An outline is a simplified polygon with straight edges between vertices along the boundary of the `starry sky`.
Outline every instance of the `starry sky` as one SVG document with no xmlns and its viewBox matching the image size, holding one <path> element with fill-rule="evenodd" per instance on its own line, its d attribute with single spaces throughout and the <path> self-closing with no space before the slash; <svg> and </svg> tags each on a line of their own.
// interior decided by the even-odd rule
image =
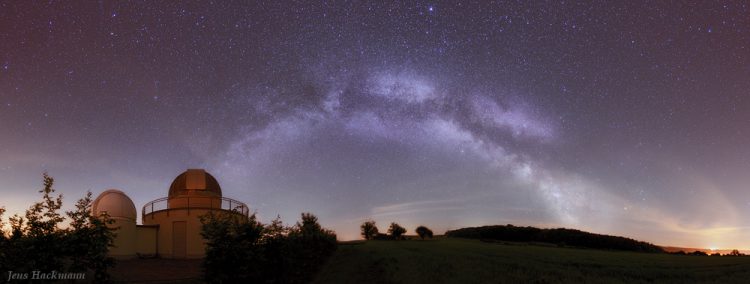
<svg viewBox="0 0 750 284">
<path fill-rule="evenodd" d="M 431 2 L 299 1 L 131 2 L 119 1 L 0 1 L 0 203 L 11 213 L 21 213 L 38 198 L 44 170 L 54 176 L 68 208 L 89 189 L 95 194 L 114 187 L 129 193 L 137 207 L 166 195 L 172 179 L 187 168 L 204 168 L 219 180 L 225 196 L 244 201 L 266 222 L 278 215 L 291 224 L 303 210 L 313 212 L 342 239 L 358 239 L 358 224 L 371 217 L 384 231 L 392 220 L 410 229 L 425 224 L 437 232 L 474 225 L 505 224 L 576 228 L 601 233 L 621 235 L 664 245 L 750 249 L 750 12 L 748 1 L 614 1 L 592 3 L 569 1 L 435 1 Z"/>
</svg>

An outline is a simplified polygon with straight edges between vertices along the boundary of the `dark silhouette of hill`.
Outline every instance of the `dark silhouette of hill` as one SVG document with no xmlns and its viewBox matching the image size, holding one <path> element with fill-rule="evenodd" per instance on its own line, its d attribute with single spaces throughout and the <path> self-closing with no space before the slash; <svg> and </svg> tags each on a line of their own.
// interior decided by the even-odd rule
<svg viewBox="0 0 750 284">
<path fill-rule="evenodd" d="M 549 229 L 543 229 L 532 227 L 521 227 L 510 225 L 499 225 L 465 228 L 448 231 L 444 234 L 448 237 L 463 238 L 517 242 L 535 242 L 556 244 L 562 246 L 568 246 L 601 249 L 644 252 L 663 253 L 664 251 L 661 247 L 645 242 L 623 237 L 598 234 L 572 229 L 561 228 Z"/>
</svg>

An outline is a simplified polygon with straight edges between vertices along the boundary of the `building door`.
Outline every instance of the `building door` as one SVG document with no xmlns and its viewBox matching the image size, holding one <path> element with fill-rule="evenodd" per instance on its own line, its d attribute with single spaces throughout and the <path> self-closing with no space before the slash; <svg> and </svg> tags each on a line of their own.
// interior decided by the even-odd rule
<svg viewBox="0 0 750 284">
<path fill-rule="evenodd" d="M 173 258 L 186 258 L 187 243 L 186 236 L 186 221 L 174 221 L 173 224 L 173 233 L 172 237 L 173 249 Z"/>
</svg>

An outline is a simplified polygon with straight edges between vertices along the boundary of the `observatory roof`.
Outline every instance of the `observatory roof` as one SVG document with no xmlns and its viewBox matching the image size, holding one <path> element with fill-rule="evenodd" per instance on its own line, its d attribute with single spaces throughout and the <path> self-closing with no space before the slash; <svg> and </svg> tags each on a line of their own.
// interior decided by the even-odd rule
<svg viewBox="0 0 750 284">
<path fill-rule="evenodd" d="M 171 198 L 179 196 L 191 195 L 204 196 L 215 196 L 219 197 L 222 195 L 220 186 L 216 179 L 211 175 L 202 169 L 189 169 L 182 173 L 175 178 L 170 187 L 168 197 Z"/>
<path fill-rule="evenodd" d="M 123 218 L 135 220 L 137 212 L 133 202 L 126 194 L 119 190 L 115 189 L 110 189 L 101 193 L 94 201 L 92 207 L 92 212 L 96 217 L 105 212 L 112 218 Z"/>
</svg>

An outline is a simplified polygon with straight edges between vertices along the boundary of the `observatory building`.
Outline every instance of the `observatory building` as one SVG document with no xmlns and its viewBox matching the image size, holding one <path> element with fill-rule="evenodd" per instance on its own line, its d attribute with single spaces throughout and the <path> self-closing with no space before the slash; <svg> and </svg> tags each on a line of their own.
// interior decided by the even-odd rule
<svg viewBox="0 0 750 284">
<path fill-rule="evenodd" d="M 169 188 L 168 196 L 151 201 L 143 206 L 141 212 L 142 220 L 141 224 L 136 224 L 137 214 L 136 208 L 133 202 L 124 192 L 114 189 L 107 190 L 101 193 L 93 203 L 92 210 L 95 215 L 107 214 L 114 222 L 111 226 L 120 228 L 116 231 L 117 236 L 114 241 L 114 247 L 110 248 L 110 256 L 117 258 L 134 258 L 140 256 L 157 256 L 165 258 L 202 258 L 205 253 L 205 241 L 200 234 L 201 228 L 200 216 L 212 212 L 229 212 L 236 214 L 248 215 L 249 209 L 245 203 L 229 198 L 223 197 L 221 189 L 217 180 L 203 169 L 189 169 L 176 177 Z"/>
</svg>

